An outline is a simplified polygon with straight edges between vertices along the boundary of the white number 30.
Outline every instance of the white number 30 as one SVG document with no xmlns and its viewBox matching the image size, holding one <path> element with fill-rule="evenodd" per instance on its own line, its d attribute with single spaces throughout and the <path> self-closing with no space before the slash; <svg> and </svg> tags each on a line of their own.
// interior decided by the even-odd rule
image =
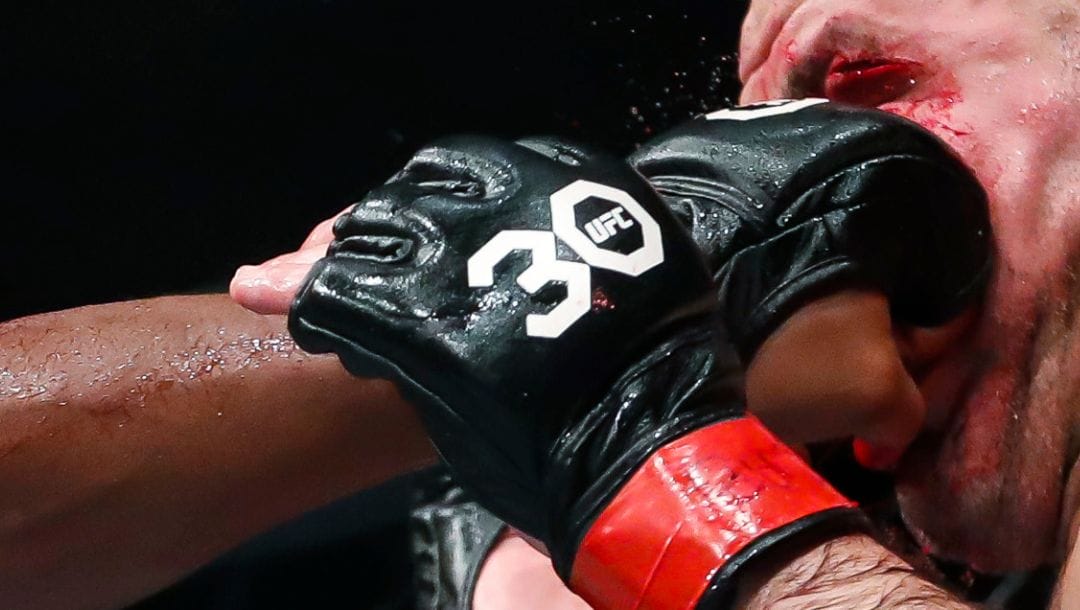
<svg viewBox="0 0 1080 610">
<path fill-rule="evenodd" d="M 567 292 L 566 298 L 546 314 L 531 314 L 526 317 L 526 334 L 533 337 L 556 338 L 591 310 L 591 266 L 635 277 L 662 263 L 664 256 L 660 226 L 634 198 L 624 191 L 586 180 L 578 180 L 550 195 L 553 230 L 505 230 L 500 232 L 473 254 L 467 262 L 468 280 L 470 287 L 486 287 L 494 284 L 494 267 L 513 251 L 529 251 L 532 256 L 531 265 L 517 277 L 517 283 L 531 295 L 551 281 L 564 282 Z M 594 197 L 619 205 L 617 218 L 624 229 L 640 226 L 643 244 L 634 251 L 626 254 L 601 248 L 575 225 L 574 207 Z M 568 261 L 557 259 L 556 236 L 573 249 L 585 262 Z M 628 213 L 632 220 L 621 217 L 622 211 Z"/>
<path fill-rule="evenodd" d="M 493 271 L 496 264 L 514 250 L 530 251 L 532 255 L 532 263 L 517 279 L 517 283 L 531 295 L 551 281 L 561 281 L 565 283 L 567 294 L 565 299 L 547 314 L 529 314 L 526 319 L 526 333 L 530 336 L 550 338 L 558 337 L 579 318 L 591 309 L 591 286 L 589 266 L 583 263 L 557 260 L 555 235 L 549 231 L 507 230 L 499 233 L 475 253 L 468 261 L 468 274 L 470 287 L 491 286 L 494 282 Z"/>
</svg>

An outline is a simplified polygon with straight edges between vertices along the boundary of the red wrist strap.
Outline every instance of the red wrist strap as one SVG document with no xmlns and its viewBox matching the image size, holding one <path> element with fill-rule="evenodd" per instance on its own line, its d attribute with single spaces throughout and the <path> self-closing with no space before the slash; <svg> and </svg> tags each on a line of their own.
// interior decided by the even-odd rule
<svg viewBox="0 0 1080 610">
<path fill-rule="evenodd" d="M 607 506 L 584 537 L 576 555 L 570 580 L 571 588 L 598 610 L 692 610 L 721 567 L 735 554 L 763 535 L 807 516 L 830 509 L 856 506 L 838 493 L 793 452 L 768 432 L 756 418 L 748 417 L 714 424 L 684 436 L 654 452 Z"/>
</svg>

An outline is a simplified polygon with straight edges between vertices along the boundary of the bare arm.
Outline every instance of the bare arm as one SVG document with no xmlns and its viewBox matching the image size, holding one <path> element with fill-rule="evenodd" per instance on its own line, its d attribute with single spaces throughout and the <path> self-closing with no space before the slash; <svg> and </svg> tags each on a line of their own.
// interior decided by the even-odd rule
<svg viewBox="0 0 1080 610">
<path fill-rule="evenodd" d="M 945 591 L 920 577 L 911 566 L 866 535 L 850 535 L 826 541 L 809 547 L 772 549 L 766 558 L 748 566 L 740 579 L 740 591 L 734 607 L 746 610 L 886 610 L 895 609 L 958 610 L 978 607 L 958 600 Z M 580 610 L 589 607 L 562 584 L 548 560 L 521 539 L 509 536 L 493 550 L 480 573 L 473 604 L 476 610 L 500 610 L 508 607 L 553 610 Z M 1067 604 L 1056 607 L 1072 608 Z"/>
<path fill-rule="evenodd" d="M 415 415 L 388 383 L 351 378 L 334 358 L 314 357 L 300 352 L 285 334 L 283 318 L 252 315 L 223 296 L 165 298 L 97 306 L 31 317 L 0 324 L 0 607 L 91 608 L 124 605 L 164 586 L 254 534 L 319 505 L 432 462 L 435 457 Z"/>
<path fill-rule="evenodd" d="M 800 552 L 776 554 L 753 568 L 754 572 L 741 580 L 741 594 L 736 607 L 752 610 L 838 610 L 905 609 L 920 608 L 938 610 L 956 610 L 976 607 L 959 601 L 940 588 L 920 578 L 911 567 L 869 537 L 854 535 L 835 539 Z"/>
</svg>

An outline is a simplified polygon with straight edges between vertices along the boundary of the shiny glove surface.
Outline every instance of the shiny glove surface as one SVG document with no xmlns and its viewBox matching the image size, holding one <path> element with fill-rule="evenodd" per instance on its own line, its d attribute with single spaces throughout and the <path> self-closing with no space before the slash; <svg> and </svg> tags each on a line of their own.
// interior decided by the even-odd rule
<svg viewBox="0 0 1080 610">
<path fill-rule="evenodd" d="M 993 254 L 986 195 L 973 175 L 936 136 L 908 120 L 881 111 L 860 109 L 812 99 L 772 102 L 714 112 L 681 125 L 652 139 L 630 157 L 630 162 L 662 193 L 689 228 L 705 253 L 718 284 L 723 313 L 730 336 L 746 363 L 774 329 L 808 300 L 842 287 L 871 287 L 885 292 L 899 321 L 929 327 L 951 319 L 981 295 L 988 277 Z"/>
<path fill-rule="evenodd" d="M 547 139 L 511 143 L 480 137 L 449 138 L 419 152 L 395 178 L 374 191 L 338 221 L 328 257 L 315 265 L 290 314 L 290 330 L 304 349 L 316 352 L 335 351 L 353 374 L 395 378 L 420 409 L 434 441 L 460 481 L 489 509 L 550 546 L 557 565 L 567 571 L 576 541 L 590 519 L 647 454 L 668 440 L 706 423 L 743 413 L 734 358 L 717 339 L 716 303 L 711 280 L 695 244 L 648 183 L 623 162 Z"/>
</svg>

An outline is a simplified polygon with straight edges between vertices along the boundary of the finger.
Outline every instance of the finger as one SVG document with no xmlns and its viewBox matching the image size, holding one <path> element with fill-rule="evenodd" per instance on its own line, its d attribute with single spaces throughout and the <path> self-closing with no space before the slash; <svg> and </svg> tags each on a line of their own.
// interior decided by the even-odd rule
<svg viewBox="0 0 1080 610">
<path fill-rule="evenodd" d="M 853 444 L 855 458 L 864 468 L 891 471 L 898 463 L 907 447 L 924 427 L 941 427 L 942 414 L 948 412 L 948 408 L 932 407 L 926 403 L 926 396 L 935 396 L 939 401 L 951 406 L 963 385 L 958 381 L 967 378 L 951 368 L 934 366 L 940 361 L 948 359 L 949 355 L 956 350 L 961 339 L 972 330 L 979 310 L 975 307 L 970 307 L 950 321 L 937 327 L 917 327 L 909 325 L 897 325 L 893 330 L 896 349 L 906 369 L 916 372 L 917 376 L 929 369 L 929 374 L 922 376 L 918 384 L 912 379 L 903 379 L 899 381 L 893 408 L 874 421 L 873 425 L 860 430 Z"/>
<path fill-rule="evenodd" d="M 230 285 L 230 296 L 240 305 L 257 313 L 282 315 L 287 313 L 290 305 L 306 274 L 310 267 L 294 266 L 279 266 L 269 270 L 251 266 L 246 266 L 238 269 Z"/>
<path fill-rule="evenodd" d="M 891 471 L 898 465 L 907 448 L 925 426 L 925 404 L 921 394 L 913 389 L 908 395 L 899 395 L 888 404 L 880 404 L 875 407 L 880 413 L 876 417 L 855 425 L 855 437 L 852 444 L 853 454 L 857 463 L 870 470 Z"/>
<path fill-rule="evenodd" d="M 796 312 L 766 340 L 748 366 L 746 378 L 747 407 L 787 443 L 806 443 L 855 436 L 875 447 L 879 459 L 866 461 L 875 465 L 890 464 L 913 440 L 925 423 L 926 404 L 914 380 L 905 366 L 894 337 L 888 302 L 884 295 L 875 292 L 845 291 L 818 299 Z"/>
<path fill-rule="evenodd" d="M 327 250 L 327 245 L 317 243 L 311 246 L 280 255 L 257 266 L 261 268 L 270 268 L 285 265 L 305 265 L 310 266 L 320 259 L 326 256 Z"/>
<path fill-rule="evenodd" d="M 319 244 L 328 245 L 333 239 L 333 226 L 337 219 L 349 211 L 354 206 L 350 205 L 337 214 L 319 223 L 311 232 L 299 248 L 302 250 Z"/>
<path fill-rule="evenodd" d="M 238 303 L 246 308 L 261 314 L 286 314 L 297 291 L 303 283 L 313 264 L 324 256 L 324 248 L 318 246 L 282 255 L 260 265 L 239 267 L 230 284 L 230 295 Z"/>
<path fill-rule="evenodd" d="M 898 379 L 893 396 L 879 403 L 871 419 L 857 431 L 857 437 L 853 447 L 856 460 L 867 469 L 891 471 L 897 464 L 903 454 L 925 425 L 926 409 L 925 399 L 913 379 L 906 375 Z"/>
<path fill-rule="evenodd" d="M 906 366 L 913 371 L 922 371 L 930 367 L 972 330 L 980 312 L 977 307 L 971 306 L 947 322 L 936 327 L 920 327 L 912 325 L 897 325 L 894 329 L 894 336 L 901 356 Z"/>
</svg>

